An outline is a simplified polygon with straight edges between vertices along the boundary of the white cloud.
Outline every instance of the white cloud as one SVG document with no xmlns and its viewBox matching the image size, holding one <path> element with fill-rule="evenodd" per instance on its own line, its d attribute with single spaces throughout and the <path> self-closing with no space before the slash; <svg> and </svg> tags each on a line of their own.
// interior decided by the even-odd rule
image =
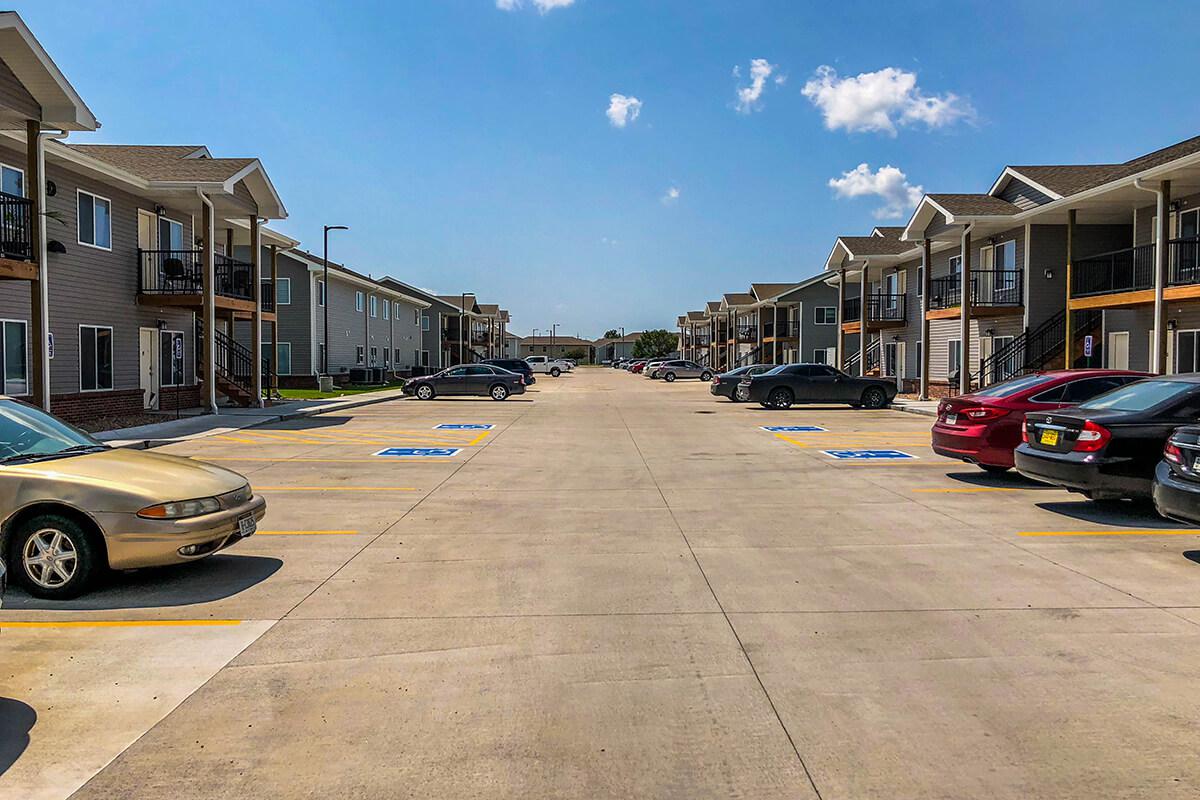
<svg viewBox="0 0 1200 800">
<path fill-rule="evenodd" d="M 822 65 L 801 91 L 823 114 L 826 127 L 831 130 L 842 128 L 848 131 L 884 132 L 894 136 L 898 125 L 922 123 L 930 128 L 944 127 L 960 120 L 974 118 L 975 111 L 966 100 L 952 93 L 940 95 L 926 95 L 916 83 L 917 74 L 892 67 L 841 79 L 833 67 Z"/>
<path fill-rule="evenodd" d="M 916 207 L 924 194 L 922 186 L 910 184 L 904 172 L 890 165 L 883 166 L 873 173 L 867 163 L 861 163 L 854 169 L 843 173 L 842 177 L 830 179 L 828 184 L 840 198 L 854 198 L 868 196 L 877 196 L 883 199 L 885 204 L 873 212 L 876 219 L 886 219 L 906 216 Z"/>
<path fill-rule="evenodd" d="M 765 58 L 755 58 L 750 63 L 750 86 L 738 87 L 735 107 L 738 112 L 746 114 L 758 109 L 761 97 L 766 87 L 766 82 L 777 70 L 779 66 L 770 64 Z M 787 77 L 783 75 L 776 75 L 773 82 L 777 85 L 782 85 Z M 741 78 L 741 67 L 735 66 L 732 73 L 734 78 Z"/>
<path fill-rule="evenodd" d="M 675 186 L 670 186 L 660 200 L 664 205 L 670 205 L 676 202 L 680 197 L 681 193 L 679 188 Z"/>
<path fill-rule="evenodd" d="M 541 14 L 545 14 L 552 10 L 572 6 L 575 0 L 532 0 L 532 4 Z M 524 6 L 526 0 L 496 0 L 496 7 L 501 10 L 508 11 L 513 11 L 518 10 Z"/>
<path fill-rule="evenodd" d="M 606 113 L 610 122 L 614 127 L 622 128 L 636 120 L 640 113 L 643 103 L 636 97 L 615 93 L 610 96 L 610 103 Z"/>
</svg>

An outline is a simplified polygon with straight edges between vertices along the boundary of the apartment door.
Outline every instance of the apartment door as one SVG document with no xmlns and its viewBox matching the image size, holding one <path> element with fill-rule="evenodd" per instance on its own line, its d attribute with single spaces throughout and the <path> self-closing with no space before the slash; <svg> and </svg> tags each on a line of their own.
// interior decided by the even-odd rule
<svg viewBox="0 0 1200 800">
<path fill-rule="evenodd" d="M 1174 374 L 1179 372 L 1176 353 L 1184 347 L 1192 347 L 1196 341 L 1195 336 L 1196 331 L 1182 331 L 1174 336 L 1168 328 L 1166 337 L 1165 368 L 1165 374 Z M 1153 372 L 1157 366 L 1153 363 L 1153 355 L 1155 348 L 1155 332 L 1151 329 L 1148 333 L 1147 370 Z M 1178 337 L 1180 347 L 1175 346 Z M 1184 342 L 1185 335 L 1190 337 Z M 1189 356 L 1187 360 L 1190 364 L 1191 360 Z"/>
<path fill-rule="evenodd" d="M 140 386 L 143 392 L 144 409 L 158 409 L 160 386 L 158 347 L 158 331 L 154 328 L 139 328 L 139 350 Z"/>
<path fill-rule="evenodd" d="M 1190 330 L 1177 332 L 1178 343 L 1174 349 L 1175 361 L 1174 373 L 1185 373 L 1200 372 L 1200 331 Z"/>
<path fill-rule="evenodd" d="M 157 230 L 156 217 L 153 213 L 138 209 L 138 248 L 142 251 L 152 251 L 157 249 Z M 157 260 L 150 256 L 143 256 L 139 267 L 142 272 L 142 287 L 149 289 L 158 288 Z"/>
<path fill-rule="evenodd" d="M 1108 369 L 1129 370 L 1129 331 L 1113 331 L 1108 333 L 1105 357 L 1106 364 Z"/>
</svg>

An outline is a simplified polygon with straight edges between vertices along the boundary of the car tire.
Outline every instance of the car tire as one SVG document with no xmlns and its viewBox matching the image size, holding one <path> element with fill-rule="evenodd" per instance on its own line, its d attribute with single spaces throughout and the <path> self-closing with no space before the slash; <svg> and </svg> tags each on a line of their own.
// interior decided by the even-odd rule
<svg viewBox="0 0 1200 800">
<path fill-rule="evenodd" d="M 561 369 L 555 367 L 550 370 L 550 375 L 556 378 L 561 375 Z"/>
<path fill-rule="evenodd" d="M 760 401 L 760 406 L 767 409 L 771 408 L 771 407 L 768 403 L 764 401 Z"/>
<path fill-rule="evenodd" d="M 779 410 L 785 410 L 790 408 L 794 401 L 794 397 L 791 391 L 786 388 L 780 387 L 771 391 L 768 397 L 768 407 Z"/>
<path fill-rule="evenodd" d="M 102 565 L 102 551 L 80 524 L 70 517 L 57 514 L 43 514 L 28 519 L 14 529 L 11 536 L 10 567 L 16 580 L 31 596 L 53 600 L 65 600 L 77 597 L 87 591 Z M 52 557 L 57 567 L 37 559 Z"/>
<path fill-rule="evenodd" d="M 712 379 L 712 373 L 707 371 L 702 372 L 699 378 L 702 382 L 710 382 Z"/>
<path fill-rule="evenodd" d="M 869 387 L 863 392 L 861 404 L 866 408 L 875 410 L 885 408 L 888 404 L 887 396 L 884 390 L 878 387 Z"/>
<path fill-rule="evenodd" d="M 414 393 L 418 400 L 430 400 L 434 398 L 436 393 L 432 386 L 425 384 L 417 387 Z"/>
<path fill-rule="evenodd" d="M 676 376 L 674 372 L 669 372 L 663 375 L 663 380 L 666 382 L 673 382 L 676 380 Z"/>
<path fill-rule="evenodd" d="M 502 384 L 496 384 L 491 387 L 489 393 L 493 400 L 500 401 L 507 399 L 509 392 L 508 388 Z"/>
<path fill-rule="evenodd" d="M 1002 474 L 1007 472 L 1012 468 L 1000 465 L 983 464 L 977 464 L 984 471 L 990 474 Z"/>
</svg>

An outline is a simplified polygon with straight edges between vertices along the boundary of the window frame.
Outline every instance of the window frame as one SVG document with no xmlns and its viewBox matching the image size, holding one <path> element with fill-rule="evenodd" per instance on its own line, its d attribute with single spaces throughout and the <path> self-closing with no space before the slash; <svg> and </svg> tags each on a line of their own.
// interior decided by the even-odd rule
<svg viewBox="0 0 1200 800">
<path fill-rule="evenodd" d="M 275 356 L 270 363 L 272 369 L 277 376 L 292 375 L 292 346 L 290 341 L 278 341 Z M 280 360 L 279 355 L 285 347 L 288 353 L 288 371 L 284 372 L 279 369 Z M 271 341 L 267 340 L 260 344 L 260 357 L 263 352 L 262 348 L 266 348 L 268 354 L 270 351 Z"/>
<path fill-rule="evenodd" d="M 948 260 L 949 272 L 949 276 L 961 276 L 963 259 L 961 254 L 950 256 Z"/>
<path fill-rule="evenodd" d="M 367 296 L 367 301 L 369 312 L 369 316 L 372 318 L 378 318 L 378 297 L 372 294 Z"/>
<path fill-rule="evenodd" d="M 4 162 L 0 162 L 0 191 L 3 191 L 2 186 L 2 173 L 5 168 L 19 174 L 21 179 L 21 194 L 16 196 L 27 197 L 27 189 L 24 169 Z"/>
<path fill-rule="evenodd" d="M 114 392 L 115 386 L 115 334 L 112 326 L 79 323 L 78 328 L 79 362 L 79 387 L 80 393 Z M 84 350 L 82 342 L 82 336 L 84 329 L 91 329 L 95 331 L 106 330 L 110 333 L 108 340 L 110 348 L 109 360 L 110 364 L 110 386 L 106 387 L 97 386 L 90 389 L 84 388 L 83 381 L 83 358 Z M 95 376 L 97 385 L 99 383 L 99 371 L 98 366 L 100 361 L 98 357 L 94 359 L 97 367 Z M 99 336 L 95 340 L 99 342 Z M 98 352 L 92 355 L 98 356 Z"/>
<path fill-rule="evenodd" d="M 953 376 L 956 370 L 962 371 L 962 342 L 961 338 L 953 338 L 947 340 L 947 377 Z M 958 352 L 958 362 L 957 367 L 953 363 L 952 356 L 956 348 Z M 957 344 L 957 348 L 953 347 Z"/>
<path fill-rule="evenodd" d="M 431 319 L 428 315 L 422 314 L 420 318 L 420 330 L 423 332 L 428 332 L 431 328 Z"/>
<path fill-rule="evenodd" d="M 275 282 L 275 304 L 277 307 L 283 305 L 291 305 L 291 279 L 288 277 L 279 277 Z M 287 288 L 287 302 L 281 301 L 279 287 L 286 284 Z M 264 283 L 269 282 L 269 279 L 264 279 Z"/>
<path fill-rule="evenodd" d="M 28 320 L 10 319 L 0 319 L 0 393 L 15 397 L 29 396 L 31 394 L 29 357 L 30 353 L 29 324 Z M 9 323 L 22 326 L 23 374 L 24 391 L 18 393 L 9 391 L 8 384 L 6 356 L 7 345 L 6 334 L 6 327 Z"/>
<path fill-rule="evenodd" d="M 317 307 L 325 307 L 327 299 L 327 291 L 326 282 L 321 279 L 317 279 Z"/>
<path fill-rule="evenodd" d="M 355 345 L 355 362 L 356 366 L 366 366 L 366 357 L 365 346 L 361 344 Z"/>
<path fill-rule="evenodd" d="M 365 293 L 359 290 L 355 290 L 355 309 L 356 313 L 362 313 L 365 309 Z"/>
<path fill-rule="evenodd" d="M 382 319 L 389 322 L 392 318 L 391 313 L 391 307 L 392 303 L 385 298 L 381 304 L 382 308 Z"/>
<path fill-rule="evenodd" d="M 79 245 L 96 249 L 107 252 L 112 252 L 112 229 L 113 209 L 111 199 L 81 188 L 76 188 L 76 209 L 77 217 L 76 221 L 77 241 Z M 82 230 L 79 217 L 79 203 L 82 195 L 86 195 L 92 199 L 92 222 L 93 238 L 95 238 L 96 229 L 95 208 L 95 201 L 100 200 L 106 203 L 108 207 L 107 221 L 108 225 L 108 246 L 99 245 L 93 242 L 82 241 Z"/>
<path fill-rule="evenodd" d="M 837 325 L 837 306 L 814 306 L 814 325 Z M 821 316 L 822 312 L 832 312 L 832 321 L 822 321 Z"/>
</svg>

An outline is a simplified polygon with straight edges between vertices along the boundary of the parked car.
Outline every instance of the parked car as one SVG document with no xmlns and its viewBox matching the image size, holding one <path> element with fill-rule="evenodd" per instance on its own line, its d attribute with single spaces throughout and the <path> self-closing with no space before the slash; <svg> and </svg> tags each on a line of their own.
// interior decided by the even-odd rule
<svg viewBox="0 0 1200 800">
<path fill-rule="evenodd" d="M 5 564 L 3 558 L 0 556 L 0 607 L 3 607 L 3 598 L 6 588 L 6 582 L 7 578 Z"/>
<path fill-rule="evenodd" d="M 1142 379 L 1115 389 L 1071 408 L 1045 413 L 1027 412 L 1020 446 L 1015 450 L 1015 466 L 1022 475 L 1100 500 L 1127 498 L 1150 499 L 1156 467 L 1169 437 L 1176 428 L 1196 421 L 1200 414 L 1200 373 Z"/>
<path fill-rule="evenodd" d="M 105 568 L 128 569 L 182 563 L 205 558 L 253 534 L 265 513 L 265 499 L 254 494 L 246 478 L 236 472 L 202 462 L 151 451 L 112 448 L 43 411 L 10 398 L 0 396 L 0 529 L 4 532 L 2 552 L 15 581 L 35 597 L 65 600 L 85 593 Z"/>
<path fill-rule="evenodd" d="M 629 371 L 636 374 L 642 372 L 648 361 L 643 360 L 639 360 L 631 363 L 629 367 Z"/>
<path fill-rule="evenodd" d="M 664 363 L 664 359 L 653 359 L 655 360 L 648 361 L 642 371 L 645 377 L 652 379 L 657 379 L 658 377 L 657 369 Z"/>
<path fill-rule="evenodd" d="M 403 388 L 404 395 L 412 395 L 421 400 L 431 400 L 439 396 L 482 396 L 501 401 L 513 394 L 523 394 L 526 389 L 524 376 L 496 366 L 486 364 L 455 365 L 432 375 L 413 378 L 406 382 Z"/>
<path fill-rule="evenodd" d="M 852 377 L 826 364 L 791 364 L 778 366 L 758 375 L 746 375 L 740 380 L 739 387 L 744 387 L 746 399 L 756 402 L 767 408 L 786 409 L 795 403 L 846 403 L 854 407 L 877 409 L 886 408 L 898 392 L 894 381 L 867 377 Z"/>
<path fill-rule="evenodd" d="M 728 398 L 733 402 L 745 402 L 748 398 L 746 393 L 748 389 L 742 389 L 740 384 L 743 377 L 762 374 L 774 368 L 777 365 L 756 364 L 743 366 L 715 376 L 710 386 L 710 393 L 715 396 Z"/>
<path fill-rule="evenodd" d="M 683 359 L 663 361 L 656 369 L 656 374 L 651 377 L 659 377 L 668 382 L 672 382 L 679 378 L 697 378 L 703 381 L 710 381 L 714 374 L 712 370 L 695 362 Z"/>
<path fill-rule="evenodd" d="M 557 378 L 564 372 L 568 372 L 573 369 L 573 365 L 568 360 L 562 359 L 551 358 L 547 356 L 529 356 L 525 360 L 535 373 L 545 373 Z"/>
<path fill-rule="evenodd" d="M 1162 516 L 1192 525 L 1200 524 L 1200 426 L 1191 425 L 1176 429 L 1169 437 L 1163 449 L 1162 459 L 1156 467 L 1152 492 L 1155 508 Z"/>
<path fill-rule="evenodd" d="M 499 367 L 515 373 L 522 374 L 525 378 L 526 386 L 532 385 L 537 382 L 532 369 L 529 363 L 521 359 L 493 358 L 484 360 L 480 363 Z"/>
<path fill-rule="evenodd" d="M 1106 370 L 1057 370 L 1021 376 L 971 393 L 939 401 L 938 415 L 931 432 L 932 448 L 936 454 L 974 464 L 987 471 L 1003 472 L 1014 467 L 1013 452 L 1021 442 L 1021 429 L 1026 412 L 1051 411 L 1075 405 L 1110 390 L 1147 376 L 1146 373 Z"/>
</svg>

